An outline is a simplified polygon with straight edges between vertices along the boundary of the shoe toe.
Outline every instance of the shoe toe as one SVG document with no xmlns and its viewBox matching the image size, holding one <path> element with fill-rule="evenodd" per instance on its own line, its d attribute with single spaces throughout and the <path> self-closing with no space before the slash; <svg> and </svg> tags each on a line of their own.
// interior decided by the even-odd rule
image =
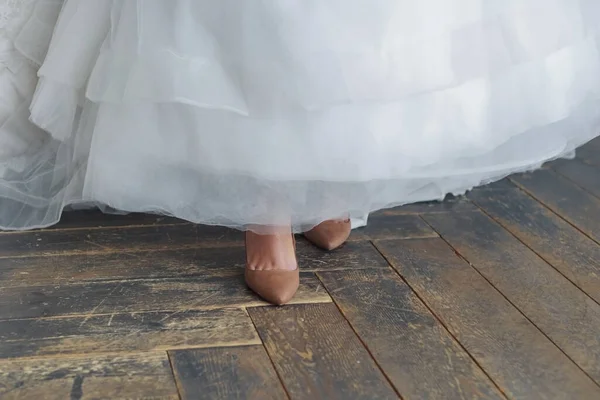
<svg viewBox="0 0 600 400">
<path fill-rule="evenodd" d="M 277 305 L 283 305 L 292 300 L 298 289 L 299 285 L 299 270 L 253 270 L 247 269 L 245 273 L 246 282 L 250 289 L 251 289 L 262 298 L 272 304 Z"/>
</svg>

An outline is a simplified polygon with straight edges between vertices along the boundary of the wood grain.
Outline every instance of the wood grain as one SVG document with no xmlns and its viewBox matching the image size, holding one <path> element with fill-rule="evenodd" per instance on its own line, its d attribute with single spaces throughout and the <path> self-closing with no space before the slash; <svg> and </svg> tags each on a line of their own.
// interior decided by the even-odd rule
<svg viewBox="0 0 600 400">
<path fill-rule="evenodd" d="M 441 399 L 497 399 L 504 398 L 492 383 L 469 356 L 452 338 L 444 328 L 427 309 L 407 285 L 393 271 L 389 270 L 369 270 L 321 272 L 318 275 L 343 313 L 402 397 L 410 399 L 414 398 Z M 404 241 L 399 240 L 396 247 L 401 251 Z"/>
<path fill-rule="evenodd" d="M 448 195 L 444 201 L 421 202 L 383 210 L 376 212 L 371 216 L 390 215 L 419 214 L 424 214 L 444 212 L 463 212 L 476 210 L 476 207 L 465 197 L 456 197 Z"/>
<path fill-rule="evenodd" d="M 560 160 L 552 164 L 552 169 L 572 181 L 598 198 L 600 198 L 600 167 L 587 164 L 578 160 Z M 600 151 L 598 157 L 600 160 Z"/>
<path fill-rule="evenodd" d="M 516 176 L 512 178 L 513 181 L 539 201 L 555 212 L 589 236 L 600 244 L 600 200 L 578 186 L 574 183 L 550 170 L 541 170 L 534 173 Z"/>
<path fill-rule="evenodd" d="M 279 400 L 288 398 L 266 353 L 263 346 L 249 346 L 245 347 L 174 351 L 170 353 L 175 375 L 181 394 L 182 400 L 212 399 L 217 400 L 223 399 L 240 400 Z"/>
<path fill-rule="evenodd" d="M 186 224 L 179 225 L 150 226 L 126 228 L 60 230 L 0 233 L 0 258 L 31 256 L 58 256 L 63 255 L 111 253 L 129 251 L 139 252 L 143 251 L 194 248 L 243 246 L 243 236 L 241 232 L 224 228 Z M 417 215 L 400 215 L 385 217 L 373 217 L 367 228 L 357 230 L 352 233 L 351 240 L 364 240 L 370 238 L 407 238 L 436 236 L 434 232 Z"/>
<path fill-rule="evenodd" d="M 261 343 L 249 317 L 242 309 L 222 309 L 205 311 L 158 312 L 100 315 L 66 318 L 9 320 L 0 322 L 0 358 L 34 357 L 73 354 L 135 352 L 155 351 L 171 349 L 243 345 Z"/>
<path fill-rule="evenodd" d="M 577 150 L 577 158 L 586 162 L 593 165 L 600 166 L 600 138 L 596 138 Z"/>
<path fill-rule="evenodd" d="M 154 214 L 132 213 L 124 215 L 120 214 L 110 214 L 104 213 L 97 209 L 85 210 L 67 211 L 62 214 L 60 222 L 54 226 L 44 229 L 46 230 L 79 229 L 138 226 L 155 225 L 191 224 L 189 222 L 176 218 Z"/>
<path fill-rule="evenodd" d="M 496 191 L 475 191 L 469 197 L 488 214 L 517 237 L 545 260 L 552 265 L 576 285 L 587 293 L 598 302 L 600 302 L 600 246 L 519 189 L 515 189 L 500 192 Z"/>
<path fill-rule="evenodd" d="M 396 394 L 341 314 L 333 304 L 288 306 L 281 308 L 253 308 L 249 311 L 270 356 L 291 398 L 306 399 L 350 400 L 355 399 L 398 399 Z"/>
<path fill-rule="evenodd" d="M 508 232 L 481 213 L 450 215 L 434 215 L 426 217 L 435 229 L 493 285 L 586 372 L 600 383 L 600 306 L 534 253 Z"/>
<path fill-rule="evenodd" d="M 451 248 L 440 239 L 402 241 L 381 241 L 376 244 L 395 267 L 483 368 L 510 398 L 543 399 L 594 399 L 599 395 L 600 389 L 497 292 L 471 267 L 457 256 Z"/>
<path fill-rule="evenodd" d="M 179 398 L 166 353 L 150 354 L 47 359 L 20 361 L 0 362 L 0 396 L 3 400 L 24 399 L 62 400 L 69 399 L 75 400 L 96 399 L 154 399 L 175 400 Z"/>
<path fill-rule="evenodd" d="M 194 247 L 211 247 L 220 246 L 243 245 L 243 233 L 225 228 L 185 224 L 181 225 L 151 226 L 129 228 L 61 230 L 0 233 L 0 257 L 31 256 L 50 256 L 93 253 L 109 253 L 113 252 L 155 250 Z"/>
<path fill-rule="evenodd" d="M 238 246 L 232 247 L 200 248 L 173 250 L 86 254 L 45 257 L 34 256 L 30 257 L 0 258 L 0 287 L 55 285 L 108 280 L 190 277 L 210 273 L 223 269 L 242 269 L 245 265 L 245 248 Z M 371 243 L 364 241 L 350 242 L 334 252 L 325 252 L 301 239 L 298 242 L 297 253 L 298 261 L 302 271 L 309 271 L 364 268 L 387 268 L 387 264 Z"/>
<path fill-rule="evenodd" d="M 103 314 L 158 311 L 174 311 L 257 305 L 265 304 L 246 287 L 243 278 L 243 270 L 223 270 L 187 278 L 131 280 L 99 282 L 54 286 L 22 287 L 0 288 L 0 318 L 11 319 Z M 301 273 L 301 284 L 294 301 L 298 303 L 313 302 L 330 302 L 331 299 L 313 273 Z"/>
<path fill-rule="evenodd" d="M 437 237 L 437 234 L 417 215 L 374 215 L 370 217 L 366 227 L 357 229 L 353 231 L 350 240 L 360 240 L 373 239 L 392 238 L 399 239 L 433 237 Z"/>
</svg>

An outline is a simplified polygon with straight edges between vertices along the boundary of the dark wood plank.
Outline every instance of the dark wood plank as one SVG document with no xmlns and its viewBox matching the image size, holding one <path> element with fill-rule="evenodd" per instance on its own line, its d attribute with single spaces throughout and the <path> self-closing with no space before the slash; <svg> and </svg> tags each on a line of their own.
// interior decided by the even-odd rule
<svg viewBox="0 0 600 400">
<path fill-rule="evenodd" d="M 243 280 L 243 270 L 225 270 L 187 278 L 133 280 L 100 282 L 52 286 L 0 288 L 0 319 L 10 319 L 103 314 L 156 311 L 171 311 L 194 310 L 219 307 L 261 305 L 265 304 L 246 287 Z M 293 301 L 297 303 L 318 302 L 330 302 L 331 299 L 313 273 L 302 273 L 300 288 Z"/>
<path fill-rule="evenodd" d="M 577 150 L 577 158 L 582 160 L 588 163 L 593 165 L 600 166 L 600 136 L 588 143 Z"/>
<path fill-rule="evenodd" d="M 457 256 L 451 248 L 439 238 L 428 240 L 392 241 L 376 242 L 379 248 L 442 321 L 509 397 L 520 399 L 592 399 L 600 397 L 600 389 L 557 348 L 549 341 L 499 293 L 471 267 Z"/>
<path fill-rule="evenodd" d="M 34 357 L 73 354 L 135 352 L 155 351 L 170 349 L 247 345 L 261 343 L 251 321 L 243 309 L 223 309 L 221 310 L 135 313 L 129 314 L 94 315 L 69 318 L 9 320 L 0 322 L 0 358 Z"/>
<path fill-rule="evenodd" d="M 45 229 L 47 230 L 70 229 L 81 229 L 115 227 L 157 225 L 190 224 L 186 221 L 175 218 L 153 214 L 133 213 L 124 215 L 120 214 L 106 214 L 97 209 L 87 210 L 68 211 L 64 212 L 59 223 L 51 227 Z"/>
<path fill-rule="evenodd" d="M 577 227 L 600 244 L 600 200 L 589 193 L 572 182 L 550 170 L 541 170 L 531 174 L 519 175 L 512 178 L 513 181 L 539 201 Z"/>
<path fill-rule="evenodd" d="M 250 346 L 252 347 L 223 348 L 177 351 L 170 353 L 174 371 L 180 390 L 182 400 L 212 399 L 219 400 L 223 399 L 274 400 L 286 399 L 287 397 L 268 356 L 262 346 Z"/>
<path fill-rule="evenodd" d="M 583 369 L 599 383 L 600 380 L 600 306 L 553 268 L 534 253 L 508 232 L 481 213 L 469 213 L 452 215 L 440 214 L 425 217 L 443 237 L 447 241 L 534 323 L 539 328 Z"/>
<path fill-rule="evenodd" d="M 399 239 L 414 238 L 437 237 L 437 234 L 417 215 L 374 215 L 370 217 L 366 227 L 354 230 L 351 235 L 350 240 L 358 240 L 373 239 L 392 238 Z"/>
<path fill-rule="evenodd" d="M 415 203 L 383 210 L 372 214 L 372 216 L 387 215 L 419 214 L 435 213 L 442 212 L 463 212 L 476 210 L 476 208 L 466 197 L 457 197 L 449 195 L 444 201 L 438 201 Z"/>
<path fill-rule="evenodd" d="M 22 232 L 0 233 L 0 257 L 31 256 L 52 256 L 73 254 L 121 252 L 126 250 L 133 251 L 155 250 L 179 248 L 243 245 L 243 236 L 241 232 L 219 227 L 215 227 L 185 224 L 181 225 L 153 226 L 131 228 L 89 229 Z"/>
<path fill-rule="evenodd" d="M 403 398 L 452 399 L 498 399 L 503 397 L 492 383 L 469 356 L 452 338 L 405 283 L 392 270 L 344 271 L 320 272 L 318 275 L 344 314 L 392 383 Z M 404 241 L 399 241 L 396 244 L 400 250 Z"/>
<path fill-rule="evenodd" d="M 245 268 L 245 249 L 239 245 L 234 247 L 194 248 L 170 250 L 70 255 L 47 257 L 40 256 L 9 258 L 0 258 L 0 287 L 57 285 L 62 284 L 108 280 L 183 277 L 201 275 L 227 268 Z M 308 271 L 365 268 L 387 268 L 387 263 L 369 241 L 358 241 L 350 242 L 334 252 L 324 252 L 300 238 L 297 249 L 298 261 L 302 271 Z"/>
<path fill-rule="evenodd" d="M 584 163 L 578 160 L 561 160 L 552 164 L 552 169 L 575 183 L 595 196 L 600 198 L 600 167 Z M 598 156 L 600 159 L 600 154 Z"/>
<path fill-rule="evenodd" d="M 137 227 L 130 228 L 84 229 L 49 231 L 17 232 L 0 233 L 0 258 L 31 256 L 50 256 L 84 254 L 111 253 L 127 251 L 143 251 L 194 248 L 243 246 L 243 232 L 217 227 L 183 224 L 176 225 Z M 373 238 L 416 238 L 436 236 L 435 232 L 416 215 L 399 215 L 395 216 L 376 216 L 371 219 L 368 227 L 354 231 L 351 237 L 352 241 Z"/>
<path fill-rule="evenodd" d="M 3 400 L 22 399 L 62 400 L 69 399 L 154 399 L 175 400 L 179 398 L 166 352 L 153 354 L 128 355 L 96 357 L 66 358 L 13 361 L 0 363 L 0 396 Z"/>
<path fill-rule="evenodd" d="M 359 399 L 398 399 L 396 394 L 341 314 L 334 304 L 289 306 L 281 308 L 254 308 L 248 310 L 291 398 L 312 399 L 344 400 Z"/>
<path fill-rule="evenodd" d="M 506 178 L 499 181 L 493 182 L 476 188 L 473 190 L 478 190 L 482 189 L 489 190 L 501 190 L 514 189 L 516 186 L 511 182 L 509 178 Z"/>
<path fill-rule="evenodd" d="M 488 214 L 532 249 L 545 260 L 552 265 L 576 285 L 600 303 L 600 246 L 542 205 L 519 189 L 503 191 L 475 191 L 469 197 Z"/>
</svg>

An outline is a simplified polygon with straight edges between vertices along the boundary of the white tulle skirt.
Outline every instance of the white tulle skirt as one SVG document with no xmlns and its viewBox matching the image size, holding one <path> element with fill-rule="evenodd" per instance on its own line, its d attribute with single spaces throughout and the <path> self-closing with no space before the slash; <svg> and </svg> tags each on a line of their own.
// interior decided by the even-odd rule
<svg viewBox="0 0 600 400">
<path fill-rule="evenodd" d="M 362 218 L 377 209 L 415 202 L 441 199 L 448 193 L 458 194 L 518 171 L 536 169 L 547 160 L 570 155 L 576 148 L 600 134 L 600 1 L 588 0 L 66 0 L 62 8 L 29 110 L 19 107 L 22 146 L 0 154 L 0 228 L 5 229 L 36 228 L 56 223 L 65 207 L 91 204 L 125 212 L 157 212 L 204 224 L 215 224 L 244 229 L 257 225 L 289 225 L 299 232 L 328 219 L 350 216 Z M 27 25 L 39 27 L 20 34 L 32 48 L 46 42 L 47 20 L 30 18 Z M 37 8 L 55 6 L 61 1 L 37 0 Z"/>
</svg>

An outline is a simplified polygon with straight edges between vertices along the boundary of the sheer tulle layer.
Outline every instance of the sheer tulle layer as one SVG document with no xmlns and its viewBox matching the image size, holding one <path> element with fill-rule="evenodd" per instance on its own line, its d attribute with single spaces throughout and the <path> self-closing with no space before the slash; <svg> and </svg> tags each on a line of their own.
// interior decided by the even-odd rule
<svg viewBox="0 0 600 400">
<path fill-rule="evenodd" d="M 9 170 L 23 171 L 33 168 L 31 164 L 36 155 L 49 139 L 48 134 L 37 128 L 28 121 L 31 98 L 37 82 L 37 68 L 42 64 L 62 2 L 61 0 L 21 0 L 4 6 L 4 19 L 0 19 L 0 178 Z"/>
<path fill-rule="evenodd" d="M 514 172 L 538 168 L 544 161 L 567 155 L 600 132 L 600 7 L 595 0 L 516 1 L 466 0 L 413 2 L 408 0 L 346 1 L 210 1 L 186 0 L 98 1 L 68 0 L 63 8 L 31 107 L 31 119 L 54 137 L 32 157 L 29 171 L 8 171 L 0 182 L 0 227 L 15 230 L 55 224 L 66 204 L 93 203 L 125 211 L 148 211 L 169 214 L 195 222 L 233 226 L 292 224 L 298 231 L 325 220 L 350 214 L 359 217 L 388 206 L 443 198 L 446 193 L 460 193 Z"/>
</svg>

